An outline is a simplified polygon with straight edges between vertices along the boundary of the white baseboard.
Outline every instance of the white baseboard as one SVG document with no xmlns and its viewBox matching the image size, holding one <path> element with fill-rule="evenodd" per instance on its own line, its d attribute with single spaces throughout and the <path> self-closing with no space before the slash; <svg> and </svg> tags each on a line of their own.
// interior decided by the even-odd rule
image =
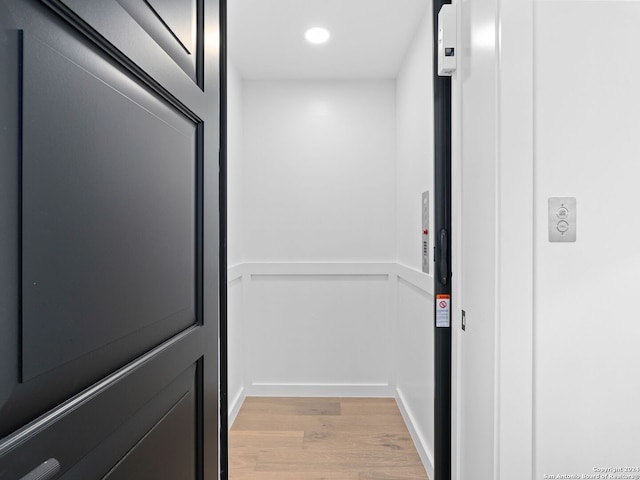
<svg viewBox="0 0 640 480">
<path fill-rule="evenodd" d="M 228 429 L 230 430 L 237 416 L 246 396 L 244 386 L 229 404 L 228 413 Z"/>
<path fill-rule="evenodd" d="M 409 431 L 428 476 L 431 479 L 435 478 L 433 462 L 433 453 L 428 446 L 426 441 L 415 426 L 416 423 L 410 409 L 407 404 L 402 393 L 399 389 L 395 389 L 395 397 L 401 413 Z"/>
<path fill-rule="evenodd" d="M 393 398 L 395 395 L 395 388 L 387 384 L 276 384 L 257 383 L 246 386 L 246 396 L 289 397 L 374 397 Z"/>
</svg>

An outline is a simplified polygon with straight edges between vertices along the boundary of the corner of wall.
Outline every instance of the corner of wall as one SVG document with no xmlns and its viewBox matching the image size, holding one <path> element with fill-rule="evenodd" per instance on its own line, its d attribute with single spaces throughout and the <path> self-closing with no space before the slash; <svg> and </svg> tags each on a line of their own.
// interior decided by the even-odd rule
<svg viewBox="0 0 640 480">
<path fill-rule="evenodd" d="M 433 449 L 425 436 L 419 428 L 419 423 L 413 414 L 400 388 L 396 388 L 396 400 L 403 418 L 415 445 L 418 453 L 427 473 L 429 479 L 435 479 L 434 466 Z"/>
</svg>

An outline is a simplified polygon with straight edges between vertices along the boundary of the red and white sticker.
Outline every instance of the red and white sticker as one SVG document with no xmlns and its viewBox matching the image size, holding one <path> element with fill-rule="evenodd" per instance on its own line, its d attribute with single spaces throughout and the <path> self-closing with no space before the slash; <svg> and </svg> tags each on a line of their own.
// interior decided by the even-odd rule
<svg viewBox="0 0 640 480">
<path fill-rule="evenodd" d="M 450 295 L 440 294 L 436 296 L 436 327 L 441 327 L 443 328 L 450 327 Z"/>
</svg>

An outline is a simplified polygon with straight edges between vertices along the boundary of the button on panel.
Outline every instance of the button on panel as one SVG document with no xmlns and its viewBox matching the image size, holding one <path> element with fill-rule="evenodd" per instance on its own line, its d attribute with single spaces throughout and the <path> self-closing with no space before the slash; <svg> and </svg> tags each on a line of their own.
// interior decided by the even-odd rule
<svg viewBox="0 0 640 480">
<path fill-rule="evenodd" d="M 566 221 L 562 220 L 563 221 L 558 222 L 556 227 L 559 232 L 564 233 L 568 231 L 569 229 L 569 225 Z"/>
<path fill-rule="evenodd" d="M 556 216 L 560 219 L 564 220 L 564 219 L 568 218 L 569 212 L 567 208 L 565 207 L 560 207 L 556 212 Z"/>
<path fill-rule="evenodd" d="M 550 197 L 548 200 L 548 229 L 550 242 L 576 242 L 576 237 L 577 224 L 576 222 L 577 216 L 576 197 Z"/>
</svg>

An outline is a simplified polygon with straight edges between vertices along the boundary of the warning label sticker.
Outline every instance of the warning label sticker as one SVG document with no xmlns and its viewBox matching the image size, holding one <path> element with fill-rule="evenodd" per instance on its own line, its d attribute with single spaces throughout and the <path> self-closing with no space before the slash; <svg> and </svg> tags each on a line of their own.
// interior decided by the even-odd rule
<svg viewBox="0 0 640 480">
<path fill-rule="evenodd" d="M 436 296 L 436 327 L 444 327 L 442 328 L 450 327 L 450 295 L 440 294 Z"/>
</svg>

